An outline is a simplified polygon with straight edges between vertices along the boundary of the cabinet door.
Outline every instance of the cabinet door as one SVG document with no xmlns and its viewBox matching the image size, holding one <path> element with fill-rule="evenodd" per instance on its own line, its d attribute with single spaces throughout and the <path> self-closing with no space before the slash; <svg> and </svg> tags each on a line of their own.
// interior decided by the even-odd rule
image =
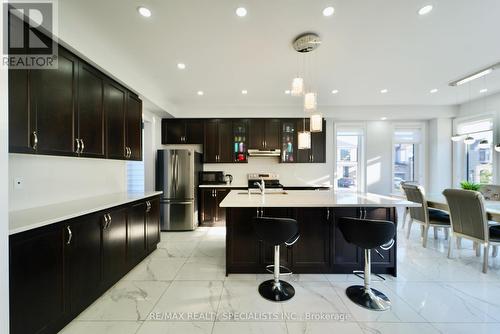
<svg viewBox="0 0 500 334">
<path fill-rule="evenodd" d="M 100 73 L 87 64 L 81 62 L 79 67 L 78 80 L 78 102 L 76 126 L 77 132 L 76 137 L 83 141 L 83 152 L 79 155 L 90 157 L 105 157 L 104 132 L 104 124 L 103 93 L 103 78 Z"/>
<path fill-rule="evenodd" d="M 185 120 L 179 119 L 162 119 L 162 144 L 183 144 L 183 139 L 186 135 L 186 124 Z"/>
<path fill-rule="evenodd" d="M 301 149 L 297 149 L 297 156 L 296 162 L 301 163 L 309 163 L 311 160 L 311 149 Z M 304 131 L 309 129 L 309 119 L 303 120 L 305 119 L 298 119 L 297 122 L 297 128 L 298 132 L 300 131 Z M 298 148 L 298 141 L 297 143 L 297 148 Z"/>
<path fill-rule="evenodd" d="M 185 139 L 186 137 L 185 143 L 190 144 L 203 144 L 204 137 L 203 136 L 204 130 L 203 126 L 204 122 L 202 119 L 195 119 L 191 120 L 186 120 L 186 130 Z"/>
<path fill-rule="evenodd" d="M 128 227 L 128 248 L 127 252 L 128 256 L 128 264 L 129 268 L 133 267 L 142 260 L 146 253 L 146 241 L 145 234 L 146 236 L 145 225 L 145 218 L 146 206 L 144 202 L 135 204 L 128 209 L 127 219 Z"/>
<path fill-rule="evenodd" d="M 358 209 L 354 208 L 333 208 L 333 262 L 338 272 L 352 272 L 352 267 L 363 268 L 364 255 L 362 250 L 354 245 L 346 241 L 338 227 L 337 221 L 341 217 L 359 217 Z"/>
<path fill-rule="evenodd" d="M 279 119 L 266 119 L 265 124 L 265 148 L 268 149 L 279 149 L 280 147 L 280 125 L 281 123 Z"/>
<path fill-rule="evenodd" d="M 102 291 L 101 284 L 101 244 L 102 214 L 91 214 L 70 221 L 67 226 L 71 231 L 71 240 L 66 245 L 69 254 L 68 265 L 69 270 L 68 281 L 70 291 L 69 296 L 70 311 L 74 315 L 78 314 L 94 301 L 99 296 Z"/>
<path fill-rule="evenodd" d="M 215 219 L 216 223 L 217 221 L 221 225 L 225 224 L 226 218 L 226 209 L 224 208 L 220 208 L 219 206 L 220 204 L 227 195 L 230 192 L 226 189 L 216 189 L 216 199 L 215 212 L 216 212 Z"/>
<path fill-rule="evenodd" d="M 14 153 L 35 153 L 33 131 L 35 131 L 35 120 L 30 114 L 29 101 L 29 70 L 9 69 L 8 74 L 9 111 L 9 152 Z"/>
<path fill-rule="evenodd" d="M 265 120 L 263 119 L 250 119 L 249 122 L 249 144 L 248 144 L 250 149 L 264 149 L 265 135 Z"/>
<path fill-rule="evenodd" d="M 232 120 L 218 120 L 218 131 L 219 153 L 218 162 L 223 163 L 229 163 L 233 162 L 233 153 L 232 155 L 233 147 L 233 143 L 231 139 L 233 134 L 232 127 Z"/>
<path fill-rule="evenodd" d="M 281 120 L 281 155 L 280 162 L 285 163 L 292 163 L 296 162 L 297 158 L 297 125 L 295 119 L 289 120 Z"/>
<path fill-rule="evenodd" d="M 108 213 L 111 219 L 108 225 L 103 231 L 102 249 L 103 249 L 102 259 L 103 263 L 103 281 L 105 288 L 108 288 L 114 284 L 127 270 L 127 218 L 126 216 L 127 210 L 123 208 L 122 209 L 114 210 Z"/>
<path fill-rule="evenodd" d="M 200 192 L 201 197 L 200 214 L 200 224 L 211 224 L 215 221 L 216 213 L 215 211 L 217 204 L 215 189 L 211 188 L 202 188 Z"/>
<path fill-rule="evenodd" d="M 204 163 L 214 163 L 218 162 L 219 150 L 218 120 L 206 120 L 204 127 Z"/>
<path fill-rule="evenodd" d="M 140 161 L 142 160 L 142 101 L 137 97 L 129 93 L 127 101 L 126 126 L 126 141 L 131 153 L 129 160 L 133 160 Z"/>
<path fill-rule="evenodd" d="M 160 241 L 160 231 L 159 208 L 159 199 L 150 199 L 149 202 L 151 206 L 148 213 L 146 217 L 147 245 L 148 251 L 155 250 L 157 245 Z"/>
<path fill-rule="evenodd" d="M 227 270 L 234 273 L 241 272 L 262 272 L 264 268 L 260 261 L 260 242 L 256 236 L 252 224 L 252 220 L 256 215 L 256 208 L 229 208 L 227 218 L 229 223 L 227 225 L 227 231 L 226 262 Z"/>
<path fill-rule="evenodd" d="M 76 78 L 78 62 L 77 58 L 62 48 L 59 48 L 58 63 L 58 69 L 39 69 L 30 71 L 31 108 L 34 108 L 34 112 L 36 116 L 36 133 L 38 138 L 37 153 L 57 155 L 74 155 L 76 151 L 74 124 L 75 106 L 76 98 Z"/>
<path fill-rule="evenodd" d="M 17 334 L 51 332 L 58 332 L 52 328 L 66 317 L 64 273 L 64 243 L 67 237 L 63 232 L 61 225 L 57 224 L 10 236 L 10 333 Z"/>
<path fill-rule="evenodd" d="M 107 157 L 111 159 L 125 159 L 125 110 L 126 92 L 124 88 L 112 82 L 106 82 L 104 87 L 105 87 L 104 103 L 106 118 L 106 143 Z"/>
<path fill-rule="evenodd" d="M 233 158 L 233 162 L 242 163 L 248 163 L 247 155 L 248 133 L 248 121 L 243 119 L 237 120 L 232 121 L 233 128 L 232 139 L 233 137 L 232 143 L 233 147 L 232 152 Z"/>
<path fill-rule="evenodd" d="M 311 133 L 311 162 L 316 163 L 326 163 L 326 123 L 323 119 L 323 131 L 319 132 Z"/>
<path fill-rule="evenodd" d="M 292 268 L 296 271 L 305 273 L 309 272 L 311 273 L 319 271 L 324 272 L 328 272 L 331 265 L 331 251 L 330 247 L 331 243 L 331 219 L 332 214 L 331 209 L 323 208 L 301 208 L 297 210 L 297 220 L 299 224 L 300 238 L 292 247 Z"/>
</svg>

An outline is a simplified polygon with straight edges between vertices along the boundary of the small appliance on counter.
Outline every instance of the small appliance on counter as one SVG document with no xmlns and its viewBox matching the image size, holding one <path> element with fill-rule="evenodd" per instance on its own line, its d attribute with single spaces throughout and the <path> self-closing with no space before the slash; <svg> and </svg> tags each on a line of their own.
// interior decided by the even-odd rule
<svg viewBox="0 0 500 334">
<path fill-rule="evenodd" d="M 207 185 L 219 185 L 226 184 L 226 177 L 223 171 L 204 171 L 200 172 L 200 184 Z"/>
<path fill-rule="evenodd" d="M 197 193 L 199 172 L 203 169 L 201 154 L 192 149 L 166 149 L 157 151 L 156 180 L 156 190 L 164 192 L 160 201 L 160 226 L 162 231 L 183 230 L 194 230 L 198 226 L 197 203 Z"/>
<path fill-rule="evenodd" d="M 226 184 L 231 184 L 233 180 L 233 176 L 230 174 L 226 174 L 225 177 Z"/>
<path fill-rule="evenodd" d="M 279 175 L 275 173 L 250 173 L 247 175 L 248 183 L 248 189 L 255 189 L 259 188 L 258 184 L 263 180 L 264 182 L 266 191 L 283 191 L 283 186 L 279 180 Z"/>
</svg>

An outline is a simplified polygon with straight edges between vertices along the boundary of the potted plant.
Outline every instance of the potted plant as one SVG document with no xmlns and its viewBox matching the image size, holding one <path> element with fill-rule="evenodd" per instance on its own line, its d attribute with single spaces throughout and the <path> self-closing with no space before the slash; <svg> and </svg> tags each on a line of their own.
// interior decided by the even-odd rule
<svg viewBox="0 0 500 334">
<path fill-rule="evenodd" d="M 477 183 L 466 181 L 462 181 L 460 184 L 461 188 L 465 190 L 468 190 L 479 191 L 481 185 Z"/>
</svg>

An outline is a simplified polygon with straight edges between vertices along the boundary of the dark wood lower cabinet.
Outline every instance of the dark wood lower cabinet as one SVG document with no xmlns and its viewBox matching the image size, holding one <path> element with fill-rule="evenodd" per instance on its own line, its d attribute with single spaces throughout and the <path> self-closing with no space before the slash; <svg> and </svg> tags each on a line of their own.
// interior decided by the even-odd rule
<svg viewBox="0 0 500 334">
<path fill-rule="evenodd" d="M 299 224 L 300 238 L 291 248 L 281 246 L 280 255 L 280 262 L 289 268 L 295 273 L 350 273 L 354 270 L 362 270 L 364 266 L 364 255 L 363 250 L 347 242 L 338 228 L 337 222 L 340 217 L 360 217 L 360 208 L 264 208 L 264 215 L 272 217 L 288 217 L 297 219 Z M 265 266 L 273 263 L 274 257 L 273 246 L 261 243 L 255 235 L 252 225 L 252 220 L 256 215 L 256 208 L 228 208 L 226 215 L 227 232 L 226 237 L 226 273 L 265 273 Z M 372 250 L 372 269 L 374 273 L 396 275 L 396 244 L 388 250 L 377 249 L 381 255 Z M 377 208 L 367 210 L 367 218 L 382 219 L 397 222 L 395 208 Z"/>
<path fill-rule="evenodd" d="M 80 313 L 122 277 L 141 260 L 155 249 L 159 239 L 159 199 L 155 197 L 43 227 L 10 236 L 10 328 L 12 334 L 41 334 L 56 333 Z M 152 207 L 147 212 L 148 200 Z M 131 260 L 127 262 L 127 255 L 132 255 Z"/>
<path fill-rule="evenodd" d="M 199 219 L 201 225 L 224 225 L 226 218 L 226 210 L 219 207 L 220 204 L 227 194 L 229 193 L 230 189 L 220 188 L 202 188 L 200 191 L 200 215 Z"/>
</svg>

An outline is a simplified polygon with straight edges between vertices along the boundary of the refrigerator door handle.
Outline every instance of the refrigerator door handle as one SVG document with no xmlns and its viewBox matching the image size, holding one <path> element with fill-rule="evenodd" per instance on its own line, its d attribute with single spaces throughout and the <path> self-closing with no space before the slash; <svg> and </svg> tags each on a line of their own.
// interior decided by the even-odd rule
<svg viewBox="0 0 500 334">
<path fill-rule="evenodd" d="M 161 202 L 161 204 L 177 204 L 182 205 L 193 204 L 193 201 L 164 201 L 166 202 Z"/>
</svg>

